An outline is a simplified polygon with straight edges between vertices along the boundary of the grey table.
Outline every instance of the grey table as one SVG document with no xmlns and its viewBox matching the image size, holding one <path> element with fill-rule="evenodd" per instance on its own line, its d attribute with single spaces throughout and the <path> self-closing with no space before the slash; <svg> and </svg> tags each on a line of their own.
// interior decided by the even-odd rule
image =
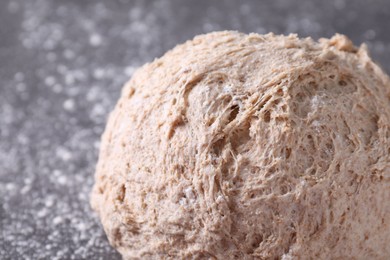
<svg viewBox="0 0 390 260">
<path fill-rule="evenodd" d="M 0 259 L 120 259 L 119 255 L 111 248 L 96 217 L 91 210 L 88 202 L 98 153 L 99 141 L 108 114 L 119 96 L 121 87 L 137 67 L 161 55 L 176 44 L 191 38 L 196 34 L 225 29 L 264 33 L 271 31 L 284 34 L 295 32 L 301 36 L 328 37 L 337 32 L 346 34 L 357 44 L 366 42 L 373 56 L 383 67 L 385 71 L 390 72 L 390 0 L 281 1 L 209 1 L 205 0 L 135 1 L 19 0 L 14 1 L 2 0 L 0 4 Z"/>
</svg>

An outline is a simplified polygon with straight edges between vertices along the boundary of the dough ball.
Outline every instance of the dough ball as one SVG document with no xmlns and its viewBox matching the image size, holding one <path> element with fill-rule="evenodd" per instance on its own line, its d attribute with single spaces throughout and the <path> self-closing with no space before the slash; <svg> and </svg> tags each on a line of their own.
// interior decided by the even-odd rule
<svg viewBox="0 0 390 260">
<path fill-rule="evenodd" d="M 94 209 L 99 215 L 110 242 L 126 259 L 187 258 L 228 259 L 390 259 L 390 79 L 370 59 L 364 46 L 354 47 L 349 39 L 341 35 L 315 41 L 309 38 L 301 39 L 294 35 L 287 36 L 248 34 L 224 31 L 198 36 L 166 53 L 163 57 L 141 67 L 123 89 L 122 95 L 109 119 L 103 138 L 91 201 Z"/>
</svg>

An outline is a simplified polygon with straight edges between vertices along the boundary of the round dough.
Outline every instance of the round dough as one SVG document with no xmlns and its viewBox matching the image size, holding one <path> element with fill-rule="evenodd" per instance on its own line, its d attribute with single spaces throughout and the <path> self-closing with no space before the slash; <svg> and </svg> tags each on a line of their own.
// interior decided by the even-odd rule
<svg viewBox="0 0 390 260">
<path fill-rule="evenodd" d="M 286 36 L 249 34 L 225 31 L 198 36 L 166 53 L 163 57 L 143 66 L 124 87 L 121 97 L 109 119 L 103 138 L 91 202 L 100 217 L 110 242 L 126 259 L 144 258 L 293 259 L 389 259 L 390 253 L 390 79 L 370 59 L 364 45 L 359 48 L 354 47 L 349 39 L 341 35 L 315 42 L 310 38 L 300 39 L 295 35 Z"/>
</svg>

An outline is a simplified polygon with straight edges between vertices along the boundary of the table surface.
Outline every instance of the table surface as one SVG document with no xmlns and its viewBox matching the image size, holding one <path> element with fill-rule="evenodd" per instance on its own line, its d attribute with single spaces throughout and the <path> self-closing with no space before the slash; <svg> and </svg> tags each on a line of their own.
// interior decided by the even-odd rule
<svg viewBox="0 0 390 260">
<path fill-rule="evenodd" d="M 287 34 L 293 32 L 300 36 L 329 37 L 338 32 L 348 35 L 357 45 L 366 42 L 374 59 L 380 63 L 385 71 L 390 72 L 390 1 L 380 0 L 282 1 L 230 1 L 204 0 L 116 1 L 38 0 L 34 1 L 16 0 L 2 0 L 0 6 L 0 259 L 120 259 L 119 254 L 110 247 L 100 224 L 89 205 L 89 195 L 93 182 L 93 175 L 98 153 L 100 135 L 104 129 L 107 116 L 115 104 L 123 84 L 132 74 L 137 67 L 162 55 L 165 51 L 197 34 L 218 30 L 236 30 L 248 32 Z"/>
</svg>

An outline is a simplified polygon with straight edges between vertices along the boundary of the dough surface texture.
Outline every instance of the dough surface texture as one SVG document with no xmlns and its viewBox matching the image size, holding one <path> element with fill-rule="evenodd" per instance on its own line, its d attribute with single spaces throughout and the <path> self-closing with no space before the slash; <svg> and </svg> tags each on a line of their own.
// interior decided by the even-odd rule
<svg viewBox="0 0 390 260">
<path fill-rule="evenodd" d="M 310 38 L 301 39 L 294 35 L 287 36 L 250 34 L 225 31 L 196 36 L 193 40 L 177 46 L 162 57 L 138 69 L 123 89 L 121 96 L 109 119 L 102 141 L 91 199 L 92 207 L 98 214 L 111 244 L 127 259 L 290 259 L 390 259 L 390 79 L 368 56 L 365 45 L 356 48 L 347 37 L 337 34 L 333 38 L 314 41 Z"/>
</svg>

